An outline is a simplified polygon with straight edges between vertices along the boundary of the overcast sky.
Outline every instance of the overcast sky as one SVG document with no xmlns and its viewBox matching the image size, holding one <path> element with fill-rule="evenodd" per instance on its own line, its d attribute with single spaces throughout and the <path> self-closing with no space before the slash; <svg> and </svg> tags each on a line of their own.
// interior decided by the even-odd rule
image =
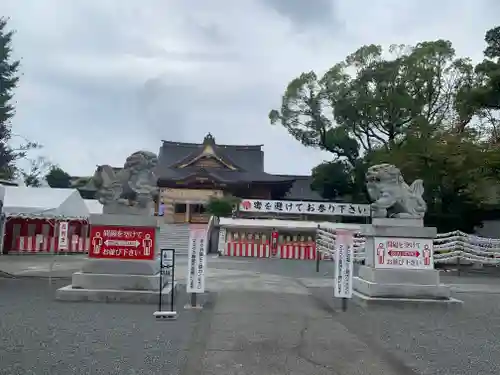
<svg viewBox="0 0 500 375">
<path fill-rule="evenodd" d="M 500 24 L 500 0 L 141 0 L 0 0 L 0 15 L 11 17 L 9 26 L 17 30 L 14 41 L 15 55 L 22 58 L 22 79 L 16 92 L 17 114 L 13 122 L 14 132 L 44 145 L 43 154 L 73 175 L 91 175 L 97 164 L 122 165 L 126 156 L 139 148 L 158 152 L 162 140 L 200 142 L 207 132 L 211 132 L 220 144 L 264 144 L 266 172 L 308 174 L 313 166 L 328 158 L 327 154 L 301 146 L 280 127 L 271 127 L 267 117 L 269 110 L 278 106 L 286 84 L 303 71 L 315 70 L 322 72 L 364 44 L 413 43 L 443 38 L 452 40 L 459 54 L 481 60 L 485 30 Z"/>
</svg>

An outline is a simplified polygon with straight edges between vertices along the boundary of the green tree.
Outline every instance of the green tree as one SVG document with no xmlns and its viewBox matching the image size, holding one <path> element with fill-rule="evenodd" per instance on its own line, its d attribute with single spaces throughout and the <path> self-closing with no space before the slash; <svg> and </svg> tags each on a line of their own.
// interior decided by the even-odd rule
<svg viewBox="0 0 500 375">
<path fill-rule="evenodd" d="M 209 199 L 209 201 L 206 206 L 206 211 L 212 215 L 218 217 L 226 217 L 231 216 L 234 209 L 236 208 L 240 201 L 239 199 L 231 196 L 226 196 L 221 198 L 217 198 L 213 197 Z"/>
<path fill-rule="evenodd" d="M 7 30 L 7 19 L 0 17 L 0 174 L 1 178 L 10 180 L 14 177 L 16 169 L 15 163 L 18 157 L 17 153 L 10 147 L 9 143 L 12 137 L 10 120 L 14 116 L 15 110 L 12 103 L 13 91 L 17 85 L 19 79 L 18 75 L 19 61 L 12 59 L 12 41 L 13 31 Z"/>
<path fill-rule="evenodd" d="M 51 164 L 43 157 L 39 157 L 29 161 L 29 166 L 26 170 L 22 170 L 21 174 L 24 180 L 25 185 L 31 187 L 41 187 L 47 173 L 51 168 Z"/>
<path fill-rule="evenodd" d="M 29 150 L 40 147 L 37 143 L 25 140 L 24 138 L 12 133 L 12 127 L 11 120 L 16 112 L 12 101 L 15 89 L 18 85 L 19 77 L 18 73 L 20 62 L 12 58 L 12 39 L 15 32 L 7 29 L 7 19 L 0 16 L 0 179 L 11 180 L 19 173 L 16 163 L 20 158 L 25 158 Z M 12 138 L 16 136 L 26 142 L 15 148 L 11 146 Z"/>
<path fill-rule="evenodd" d="M 463 110 L 460 99 L 473 83 L 473 67 L 469 60 L 455 58 L 455 52 L 449 41 L 438 40 L 434 42 L 423 42 L 414 47 L 404 46 L 390 46 L 393 59 L 383 59 L 383 50 L 381 46 L 373 45 L 362 47 L 341 62 L 335 65 L 320 78 L 313 72 L 304 73 L 290 83 L 284 93 L 280 109 L 271 111 L 269 115 L 272 124 L 279 122 L 288 130 L 291 135 L 304 144 L 332 152 L 335 158 L 346 158 L 352 165 L 360 154 L 382 147 L 388 150 L 400 144 L 408 131 L 424 136 L 432 134 L 433 130 L 442 126 L 456 126 L 460 123 L 468 124 L 472 115 Z"/>
<path fill-rule="evenodd" d="M 291 81 L 282 98 L 281 110 L 270 110 L 269 117 L 272 124 L 280 122 L 292 136 L 306 146 L 314 147 L 330 152 L 337 158 L 345 158 L 353 165 L 359 156 L 359 147 L 355 139 L 353 139 L 343 127 L 335 126 L 332 114 L 330 110 L 333 96 L 338 94 L 328 90 L 325 78 L 319 80 L 315 72 L 308 72 Z M 339 68 L 339 86 L 345 84 L 340 80 L 347 80 L 346 76 L 342 75 Z M 340 86 L 337 92 L 343 92 Z"/>
<path fill-rule="evenodd" d="M 486 59 L 476 67 L 477 73 L 481 75 L 482 79 L 481 85 L 473 92 L 472 105 L 478 106 L 482 108 L 487 108 L 496 110 L 500 109 L 500 26 L 499 26 L 487 31 L 485 35 L 485 41 L 487 46 L 484 52 Z"/>
<path fill-rule="evenodd" d="M 365 166 L 362 160 L 357 161 L 355 167 L 344 160 L 335 160 L 337 161 L 324 162 L 312 169 L 312 181 L 311 188 L 316 191 L 324 198 L 330 200 L 343 201 L 350 200 L 348 201 L 364 202 L 367 198 L 364 186 L 364 174 L 366 170 Z"/>
<path fill-rule="evenodd" d="M 49 171 L 45 177 L 46 181 L 51 188 L 71 188 L 71 181 L 72 177 L 66 172 L 58 166 L 52 166 Z"/>
<path fill-rule="evenodd" d="M 436 226 L 442 231 L 449 231 L 458 229 L 470 232 L 481 222 L 481 215 L 486 203 L 492 196 L 491 187 L 496 185 L 498 178 L 493 175 L 493 170 L 486 161 L 492 161 L 498 157 L 498 150 L 487 150 L 477 137 L 466 133 L 448 133 L 444 132 L 431 138 L 425 139 L 408 137 L 406 141 L 400 148 L 386 152 L 376 152 L 371 155 L 371 163 L 388 162 L 397 165 L 401 170 L 408 184 L 417 178 L 423 179 L 425 188 L 424 198 L 428 205 L 428 212 L 425 219 L 427 225 Z"/>
<path fill-rule="evenodd" d="M 362 177 L 367 165 L 382 162 L 390 162 L 400 167 L 408 180 L 423 178 L 426 189 L 426 197 L 430 207 L 428 220 L 441 225 L 452 216 L 461 222 L 453 222 L 453 226 L 468 229 L 477 223 L 475 214 L 487 193 L 486 188 L 491 182 L 493 167 L 483 168 L 484 158 L 493 156 L 485 151 L 478 119 L 479 108 L 470 104 L 470 100 L 480 81 L 480 77 L 469 59 L 457 58 L 451 42 L 442 40 L 423 42 L 413 46 L 391 46 L 387 54 L 377 45 L 364 46 L 333 67 L 320 78 L 313 72 L 304 73 L 290 83 L 284 93 L 280 109 L 271 111 L 269 115 L 272 124 L 280 122 L 291 135 L 305 145 L 329 151 L 333 154 L 333 162 L 320 165 L 313 170 L 313 187 L 327 198 L 331 198 L 340 192 L 361 192 Z M 471 178 L 478 179 L 472 185 Z"/>
</svg>

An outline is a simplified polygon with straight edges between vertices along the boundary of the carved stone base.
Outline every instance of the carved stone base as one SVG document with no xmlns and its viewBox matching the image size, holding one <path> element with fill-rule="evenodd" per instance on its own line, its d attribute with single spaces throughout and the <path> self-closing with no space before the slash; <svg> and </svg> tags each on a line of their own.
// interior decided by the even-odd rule
<svg viewBox="0 0 500 375">
<path fill-rule="evenodd" d="M 389 218 L 373 218 L 372 221 L 372 225 L 377 226 L 381 226 L 402 227 L 423 227 L 424 225 L 423 219 L 409 219 Z"/>
<path fill-rule="evenodd" d="M 82 272 L 90 274 L 111 274 L 118 275 L 116 274 L 139 275 L 154 275 L 158 273 L 160 269 L 160 264 L 158 260 L 146 261 L 148 260 L 126 260 L 104 259 L 87 259 L 82 266 Z"/>
<path fill-rule="evenodd" d="M 453 298 L 445 299 L 403 298 L 370 297 L 359 293 L 355 291 L 352 298 L 353 302 L 365 308 L 375 308 L 379 307 L 382 308 L 387 307 L 404 309 L 409 308 L 413 310 L 418 309 L 428 310 L 429 308 L 446 309 L 455 309 L 463 307 L 463 301 Z"/>
<path fill-rule="evenodd" d="M 158 291 L 160 288 L 160 275 L 141 275 L 119 274 L 92 274 L 77 272 L 72 275 L 72 287 L 75 289 L 97 289 L 120 290 L 129 290 L 144 291 L 149 290 Z M 169 277 L 162 277 L 162 288 L 169 282 Z"/>
<path fill-rule="evenodd" d="M 157 304 L 159 299 L 159 292 L 154 290 L 148 290 L 144 291 L 140 290 L 92 289 L 79 289 L 75 288 L 71 285 L 58 289 L 56 293 L 56 300 L 60 301 L 77 302 L 94 302 L 117 303 L 129 303 L 152 304 Z M 162 289 L 162 295 L 164 300 L 167 301 L 171 293 L 175 291 L 177 284 L 173 285 L 169 284 Z"/>
<path fill-rule="evenodd" d="M 151 201 L 149 205 L 146 207 L 131 206 L 115 203 L 110 203 L 103 206 L 103 214 L 124 215 L 153 216 L 155 207 L 153 202 Z"/>
<path fill-rule="evenodd" d="M 353 288 L 355 292 L 354 301 L 365 307 L 389 305 L 411 305 L 412 308 L 421 306 L 452 307 L 461 307 L 462 301 L 455 299 L 451 296 L 451 290 L 449 286 L 440 283 L 438 270 L 411 270 L 389 269 L 377 269 L 365 266 L 360 266 L 358 277 L 353 277 Z"/>
<path fill-rule="evenodd" d="M 160 261 L 157 248 L 155 248 L 155 260 L 129 260 L 88 258 L 84 264 L 81 271 L 73 274 L 72 284 L 57 290 L 56 295 L 56 300 L 75 301 L 118 302 L 141 303 L 155 303 L 158 299 L 160 287 L 159 273 L 160 269 Z M 157 227 L 157 218 L 152 216 L 103 214 L 101 215 L 91 215 L 90 222 L 94 225 L 103 225 L 131 227 Z M 164 294 L 169 294 L 172 286 L 167 284 L 169 277 L 164 277 L 162 288 Z"/>
<path fill-rule="evenodd" d="M 413 240 L 432 239 L 436 236 L 437 228 L 425 227 L 417 222 L 410 223 L 411 219 L 374 219 L 373 225 L 363 225 L 361 232 L 366 237 L 365 248 L 366 254 L 365 265 L 359 267 L 358 276 L 353 278 L 353 289 L 355 293 L 355 301 L 365 306 L 391 304 L 408 304 L 415 306 L 420 304 L 442 306 L 459 306 L 462 302 L 451 297 L 450 287 L 440 283 L 439 271 L 431 268 L 412 269 L 408 268 L 385 268 L 377 263 L 375 241 L 377 237 L 401 238 L 408 238 Z"/>
</svg>

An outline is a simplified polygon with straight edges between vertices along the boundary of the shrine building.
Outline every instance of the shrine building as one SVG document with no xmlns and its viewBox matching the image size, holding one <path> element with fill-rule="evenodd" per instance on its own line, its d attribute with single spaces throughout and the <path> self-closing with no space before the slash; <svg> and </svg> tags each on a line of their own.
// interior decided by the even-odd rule
<svg viewBox="0 0 500 375">
<path fill-rule="evenodd" d="M 164 206 L 164 215 L 166 222 L 180 222 L 203 223 L 208 221 L 209 215 L 205 213 L 204 206 L 211 197 L 221 197 L 225 195 L 231 195 L 242 198 L 270 200 L 293 199 L 323 200 L 318 194 L 312 191 L 309 186 L 311 181 L 309 176 L 297 176 L 275 175 L 269 174 L 264 171 L 264 153 L 262 149 L 263 145 L 218 145 L 212 135 L 208 134 L 201 143 L 183 143 L 164 140 L 159 152 L 158 179 L 158 185 L 160 189 L 160 199 Z M 295 198 L 289 193 L 297 192 Z"/>
<path fill-rule="evenodd" d="M 210 216 L 205 210 L 205 206 L 211 197 L 221 197 L 231 195 L 242 199 L 237 216 L 245 218 L 279 218 L 309 220 L 332 220 L 339 216 L 362 216 L 361 211 L 366 209 L 365 205 L 358 205 L 326 202 L 319 194 L 310 188 L 312 176 L 280 175 L 269 174 L 264 171 L 264 158 L 263 145 L 227 145 L 217 144 L 215 139 L 209 132 L 201 143 L 187 143 L 171 141 L 163 141 L 158 154 L 157 181 L 160 193 L 157 209 L 163 216 L 166 223 L 207 223 Z M 96 193 L 91 182 L 79 189 L 86 199 Z"/>
</svg>

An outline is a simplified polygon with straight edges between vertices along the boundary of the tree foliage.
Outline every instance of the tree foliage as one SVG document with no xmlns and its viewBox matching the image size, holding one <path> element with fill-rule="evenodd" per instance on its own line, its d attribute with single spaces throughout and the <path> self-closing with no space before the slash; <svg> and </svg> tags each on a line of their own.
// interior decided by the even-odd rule
<svg viewBox="0 0 500 375">
<path fill-rule="evenodd" d="M 236 208 L 240 201 L 239 199 L 231 196 L 224 196 L 226 197 L 218 198 L 212 197 L 207 204 L 206 208 L 206 212 L 207 212 L 214 216 L 219 217 L 226 217 L 231 216 L 234 209 Z"/>
<path fill-rule="evenodd" d="M 367 197 L 364 187 L 364 173 L 366 170 L 365 165 L 358 161 L 354 167 L 344 160 L 335 160 L 333 161 L 324 162 L 313 168 L 312 173 L 313 180 L 311 186 L 312 189 L 318 191 L 323 198 L 336 201 L 355 201 L 360 203 L 366 201 Z"/>
<path fill-rule="evenodd" d="M 29 187 L 41 187 L 48 172 L 52 168 L 50 163 L 45 158 L 41 156 L 35 159 L 29 160 L 29 167 L 21 171 L 21 174 L 24 180 L 25 185 Z"/>
<path fill-rule="evenodd" d="M 19 61 L 12 59 L 12 41 L 13 31 L 7 30 L 7 19 L 0 17 L 0 174 L 2 178 L 10 180 L 14 177 L 16 168 L 15 163 L 18 157 L 15 151 L 10 147 L 9 143 L 12 137 L 11 126 L 10 120 L 14 116 L 15 110 L 12 102 L 13 96 L 13 91 L 16 87 L 19 79 L 18 75 Z"/>
<path fill-rule="evenodd" d="M 14 91 L 18 84 L 19 80 L 19 72 L 20 61 L 12 58 L 12 39 L 15 32 L 7 29 L 7 18 L 0 17 L 0 179 L 11 180 L 18 175 L 19 170 L 16 163 L 18 160 L 26 157 L 29 150 L 41 147 L 36 143 L 25 139 L 13 133 L 11 121 L 15 113 L 15 109 L 13 101 Z M 21 138 L 22 142 L 18 147 L 12 147 L 11 142 L 14 137 Z"/>
<path fill-rule="evenodd" d="M 386 52 L 378 45 L 363 46 L 320 76 L 313 72 L 304 73 L 289 83 L 282 98 L 281 107 L 270 112 L 269 117 L 272 124 L 279 123 L 287 129 L 290 134 L 304 145 L 332 152 L 333 160 L 314 167 L 312 187 L 328 199 L 338 199 L 343 195 L 359 201 L 363 196 L 363 175 L 368 165 L 387 161 L 398 166 L 410 184 L 415 178 L 423 178 L 426 189 L 426 199 L 429 204 L 428 224 L 437 225 L 442 229 L 449 224 L 456 228 L 471 230 L 479 221 L 478 215 L 492 196 L 492 187 L 499 182 L 500 153 L 499 149 L 500 131 L 495 105 L 499 86 L 493 81 L 499 77 L 500 27 L 487 32 L 486 39 L 488 46 L 484 54 L 490 59 L 475 67 L 470 59 L 457 57 L 450 41 L 440 40 L 419 43 L 415 46 L 393 45 Z"/>
<path fill-rule="evenodd" d="M 473 100 L 475 105 L 484 108 L 500 110 L 500 26 L 486 31 L 485 40 L 487 46 L 484 52 L 486 59 L 476 67 L 476 72 L 481 76 L 481 83 L 473 93 Z"/>
<path fill-rule="evenodd" d="M 71 188 L 71 181 L 72 177 L 66 172 L 58 166 L 52 166 L 49 171 L 46 175 L 45 178 L 48 184 L 52 188 Z"/>
</svg>

